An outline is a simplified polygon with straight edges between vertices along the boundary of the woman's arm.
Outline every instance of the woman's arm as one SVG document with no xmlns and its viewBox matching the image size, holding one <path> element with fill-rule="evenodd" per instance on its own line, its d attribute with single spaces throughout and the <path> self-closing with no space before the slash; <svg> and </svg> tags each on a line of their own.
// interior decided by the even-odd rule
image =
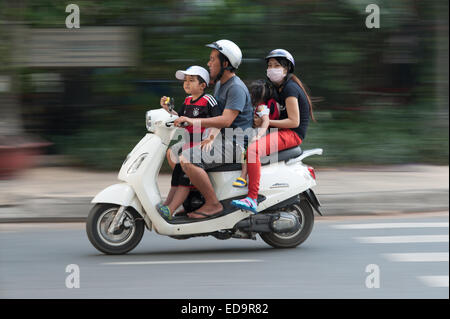
<svg viewBox="0 0 450 319">
<path fill-rule="evenodd" d="M 282 128 L 286 128 L 290 129 L 299 127 L 300 121 L 300 117 L 298 104 L 298 100 L 296 97 L 290 96 L 292 97 L 288 97 L 285 101 L 286 103 L 286 107 L 288 118 L 280 120 L 270 120 L 270 125 L 271 127 Z"/>
</svg>

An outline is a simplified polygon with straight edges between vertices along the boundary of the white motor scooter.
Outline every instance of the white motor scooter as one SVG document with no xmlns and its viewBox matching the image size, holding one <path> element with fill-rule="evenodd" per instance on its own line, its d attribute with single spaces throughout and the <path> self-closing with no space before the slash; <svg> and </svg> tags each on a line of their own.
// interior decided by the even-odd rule
<svg viewBox="0 0 450 319">
<path fill-rule="evenodd" d="M 92 201 L 95 205 L 90 212 L 85 226 L 89 240 L 100 251 L 107 254 L 124 254 L 135 248 L 139 243 L 143 235 L 145 226 L 148 230 L 154 229 L 156 233 L 178 239 L 185 239 L 190 237 L 211 235 L 219 239 L 237 238 L 256 239 L 256 233 L 268 244 L 277 248 L 288 248 L 297 246 L 306 240 L 312 230 L 314 221 L 313 208 L 320 214 L 318 201 L 311 188 L 316 185 L 314 169 L 302 163 L 303 159 L 309 156 L 322 154 L 322 149 L 303 151 L 298 147 L 285 150 L 262 159 L 261 178 L 258 202 L 258 215 L 231 206 L 231 201 L 245 197 L 248 189 L 231 187 L 232 183 L 240 174 L 240 164 L 226 164 L 208 171 L 215 193 L 225 209 L 219 214 L 209 218 L 193 219 L 183 216 L 177 216 L 170 220 L 165 220 L 158 212 L 155 206 L 163 201 L 157 184 L 157 177 L 164 160 L 170 142 L 178 128 L 173 123 L 177 117 L 162 109 L 147 111 L 146 122 L 148 132 L 126 158 L 119 172 L 118 179 L 123 182 L 108 187 L 95 196 Z M 183 205 L 187 212 L 195 210 L 203 205 L 204 199 L 198 191 L 193 190 Z"/>
</svg>

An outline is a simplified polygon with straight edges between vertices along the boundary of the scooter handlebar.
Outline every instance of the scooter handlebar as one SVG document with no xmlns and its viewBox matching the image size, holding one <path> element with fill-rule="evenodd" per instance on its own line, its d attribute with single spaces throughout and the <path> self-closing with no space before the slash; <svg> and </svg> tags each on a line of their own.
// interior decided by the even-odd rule
<svg viewBox="0 0 450 319">
<path fill-rule="evenodd" d="M 174 123 L 175 119 L 174 121 L 166 122 L 166 127 L 173 127 L 174 125 Z M 186 122 L 182 122 L 179 127 L 183 127 L 184 128 L 190 125 Z"/>
</svg>

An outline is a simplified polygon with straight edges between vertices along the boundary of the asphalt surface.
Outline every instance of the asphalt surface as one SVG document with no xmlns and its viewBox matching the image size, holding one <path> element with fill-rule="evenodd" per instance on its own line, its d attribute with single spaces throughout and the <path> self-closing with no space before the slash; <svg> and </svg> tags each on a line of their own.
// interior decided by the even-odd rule
<svg viewBox="0 0 450 319">
<path fill-rule="evenodd" d="M 449 298 L 449 272 L 448 215 L 448 211 L 420 214 L 383 214 L 379 216 L 327 217 L 317 217 L 313 232 L 306 242 L 294 249 L 279 250 L 271 248 L 258 237 L 257 241 L 233 239 L 221 241 L 211 237 L 176 240 L 147 231 L 138 247 L 127 255 L 109 256 L 100 253 L 88 242 L 83 223 L 23 223 L 19 224 L 7 223 L 0 224 L 0 298 L 154 298 L 158 299 L 187 298 L 288 298 Z"/>
</svg>

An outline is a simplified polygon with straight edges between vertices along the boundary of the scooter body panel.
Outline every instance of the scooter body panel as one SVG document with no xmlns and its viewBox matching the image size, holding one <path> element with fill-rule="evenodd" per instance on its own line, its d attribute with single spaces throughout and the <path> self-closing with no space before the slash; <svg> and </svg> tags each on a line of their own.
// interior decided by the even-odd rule
<svg viewBox="0 0 450 319">
<path fill-rule="evenodd" d="M 118 184 L 110 185 L 99 193 L 92 199 L 91 203 L 107 203 L 114 204 L 127 207 L 131 206 L 143 217 L 146 223 L 148 228 L 151 229 L 151 222 L 147 217 L 139 199 L 138 199 L 134 190 L 129 184 L 125 183 L 120 183 Z"/>
<path fill-rule="evenodd" d="M 288 166 L 285 162 L 278 162 L 267 165 L 261 167 L 261 175 L 259 193 L 267 198 L 258 205 L 258 211 L 262 211 L 286 199 L 301 193 L 317 184 L 310 174 L 306 165 L 299 162 Z M 241 171 L 226 171 L 224 172 L 217 172 L 209 173 L 211 181 L 218 199 L 222 200 L 239 196 L 246 196 L 248 191 L 248 187 L 240 188 L 230 187 L 236 178 L 240 176 Z"/>
<path fill-rule="evenodd" d="M 259 193 L 265 196 L 266 200 L 262 202 L 258 205 L 258 212 L 269 208 L 287 199 L 299 194 L 308 189 L 316 185 L 315 181 L 310 174 L 305 164 L 304 166 L 301 162 L 289 166 L 284 162 L 280 162 L 262 166 L 261 172 L 260 189 Z"/>
</svg>

